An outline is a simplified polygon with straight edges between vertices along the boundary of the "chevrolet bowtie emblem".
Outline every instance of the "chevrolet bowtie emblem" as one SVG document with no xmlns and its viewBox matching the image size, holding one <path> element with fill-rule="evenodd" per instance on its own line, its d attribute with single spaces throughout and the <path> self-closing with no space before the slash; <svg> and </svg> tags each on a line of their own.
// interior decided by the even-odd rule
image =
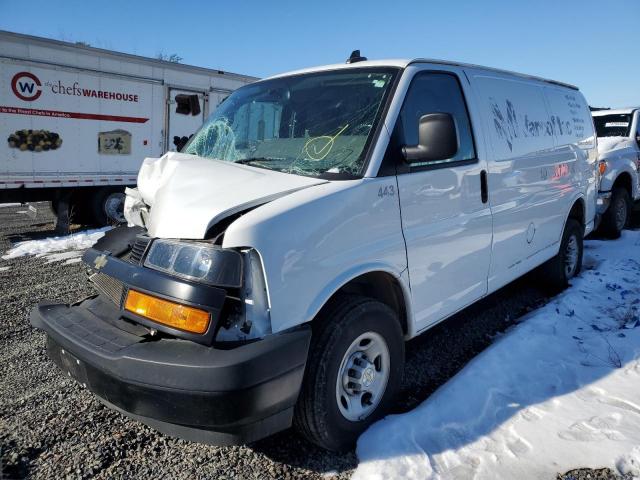
<svg viewBox="0 0 640 480">
<path fill-rule="evenodd" d="M 104 267 L 107 263 L 107 256 L 103 254 L 102 254 L 97 257 L 96 257 L 94 261 L 94 265 L 97 270 L 99 270 Z"/>
</svg>

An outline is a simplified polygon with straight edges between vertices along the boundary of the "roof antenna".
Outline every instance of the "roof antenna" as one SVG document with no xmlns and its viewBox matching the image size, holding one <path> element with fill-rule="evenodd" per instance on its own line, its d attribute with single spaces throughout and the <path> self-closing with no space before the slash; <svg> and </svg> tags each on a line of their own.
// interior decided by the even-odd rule
<svg viewBox="0 0 640 480">
<path fill-rule="evenodd" d="M 346 62 L 347 64 L 360 62 L 365 60 L 366 62 L 367 58 L 360 55 L 360 50 L 354 50 L 349 57 Z"/>
</svg>

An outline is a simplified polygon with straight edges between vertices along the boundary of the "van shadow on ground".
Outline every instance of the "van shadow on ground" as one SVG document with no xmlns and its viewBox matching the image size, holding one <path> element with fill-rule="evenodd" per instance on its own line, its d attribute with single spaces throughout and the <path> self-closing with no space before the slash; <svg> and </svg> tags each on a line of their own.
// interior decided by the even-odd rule
<svg viewBox="0 0 640 480">
<path fill-rule="evenodd" d="M 541 282 L 536 272 L 532 272 L 443 322 L 407 344 L 403 384 L 393 413 L 405 413 L 417 406 L 457 373 L 472 359 L 486 348 L 509 327 L 515 325 L 520 317 L 548 302 L 549 298 L 539 286 Z M 257 452 L 261 453 L 275 461 L 320 473 L 327 472 L 341 472 L 355 468 L 358 464 L 354 450 L 344 454 L 335 454 L 316 447 L 289 430 L 250 446 Z M 630 228 L 640 229 L 640 212 L 636 210 L 630 223 Z M 530 398 L 531 403 L 541 402 L 542 398 Z"/>
</svg>

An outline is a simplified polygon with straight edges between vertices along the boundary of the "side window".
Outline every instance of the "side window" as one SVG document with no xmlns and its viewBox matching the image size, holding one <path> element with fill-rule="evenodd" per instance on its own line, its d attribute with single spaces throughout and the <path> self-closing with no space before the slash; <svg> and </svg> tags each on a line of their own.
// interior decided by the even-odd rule
<svg viewBox="0 0 640 480">
<path fill-rule="evenodd" d="M 415 76 L 410 86 L 398 119 L 397 130 L 397 138 L 400 145 L 417 145 L 419 119 L 424 115 L 432 113 L 448 113 L 452 115 L 456 123 L 459 140 L 459 150 L 453 158 L 442 161 L 447 162 L 475 159 L 476 156 L 470 123 L 463 95 L 456 76 L 444 73 L 422 73 Z M 412 164 L 418 166 L 426 164 L 433 164 L 434 162 Z"/>
</svg>

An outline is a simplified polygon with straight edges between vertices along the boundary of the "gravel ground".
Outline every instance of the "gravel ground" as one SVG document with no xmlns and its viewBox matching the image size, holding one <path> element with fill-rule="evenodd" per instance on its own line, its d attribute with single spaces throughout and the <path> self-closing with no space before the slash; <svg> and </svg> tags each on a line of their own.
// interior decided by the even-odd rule
<svg viewBox="0 0 640 480">
<path fill-rule="evenodd" d="M 236 447 L 216 447 L 179 440 L 166 436 L 106 408 L 73 381 L 62 375 L 46 357 L 44 335 L 29 326 L 28 313 L 33 305 L 44 298 L 71 303 L 93 292 L 86 280 L 82 264 L 47 263 L 44 259 L 23 257 L 8 261 L 0 260 L 0 462 L 0 478 L 148 478 L 348 478 L 358 462 L 354 452 L 338 455 L 318 449 L 290 430 L 252 445 Z M 535 288 L 533 277 L 525 277 L 441 324 L 408 344 L 404 384 L 394 412 L 408 411 L 426 398 L 508 328 L 517 322 L 518 317 L 546 301 L 544 295 Z M 25 207 L 0 208 L 0 254 L 4 253 L 13 242 L 53 235 L 53 221 L 46 204 L 39 204 L 38 217 L 34 220 L 19 212 Z M 601 479 L 618 478 L 609 470 L 575 470 L 557 477 L 564 480 Z"/>
</svg>

